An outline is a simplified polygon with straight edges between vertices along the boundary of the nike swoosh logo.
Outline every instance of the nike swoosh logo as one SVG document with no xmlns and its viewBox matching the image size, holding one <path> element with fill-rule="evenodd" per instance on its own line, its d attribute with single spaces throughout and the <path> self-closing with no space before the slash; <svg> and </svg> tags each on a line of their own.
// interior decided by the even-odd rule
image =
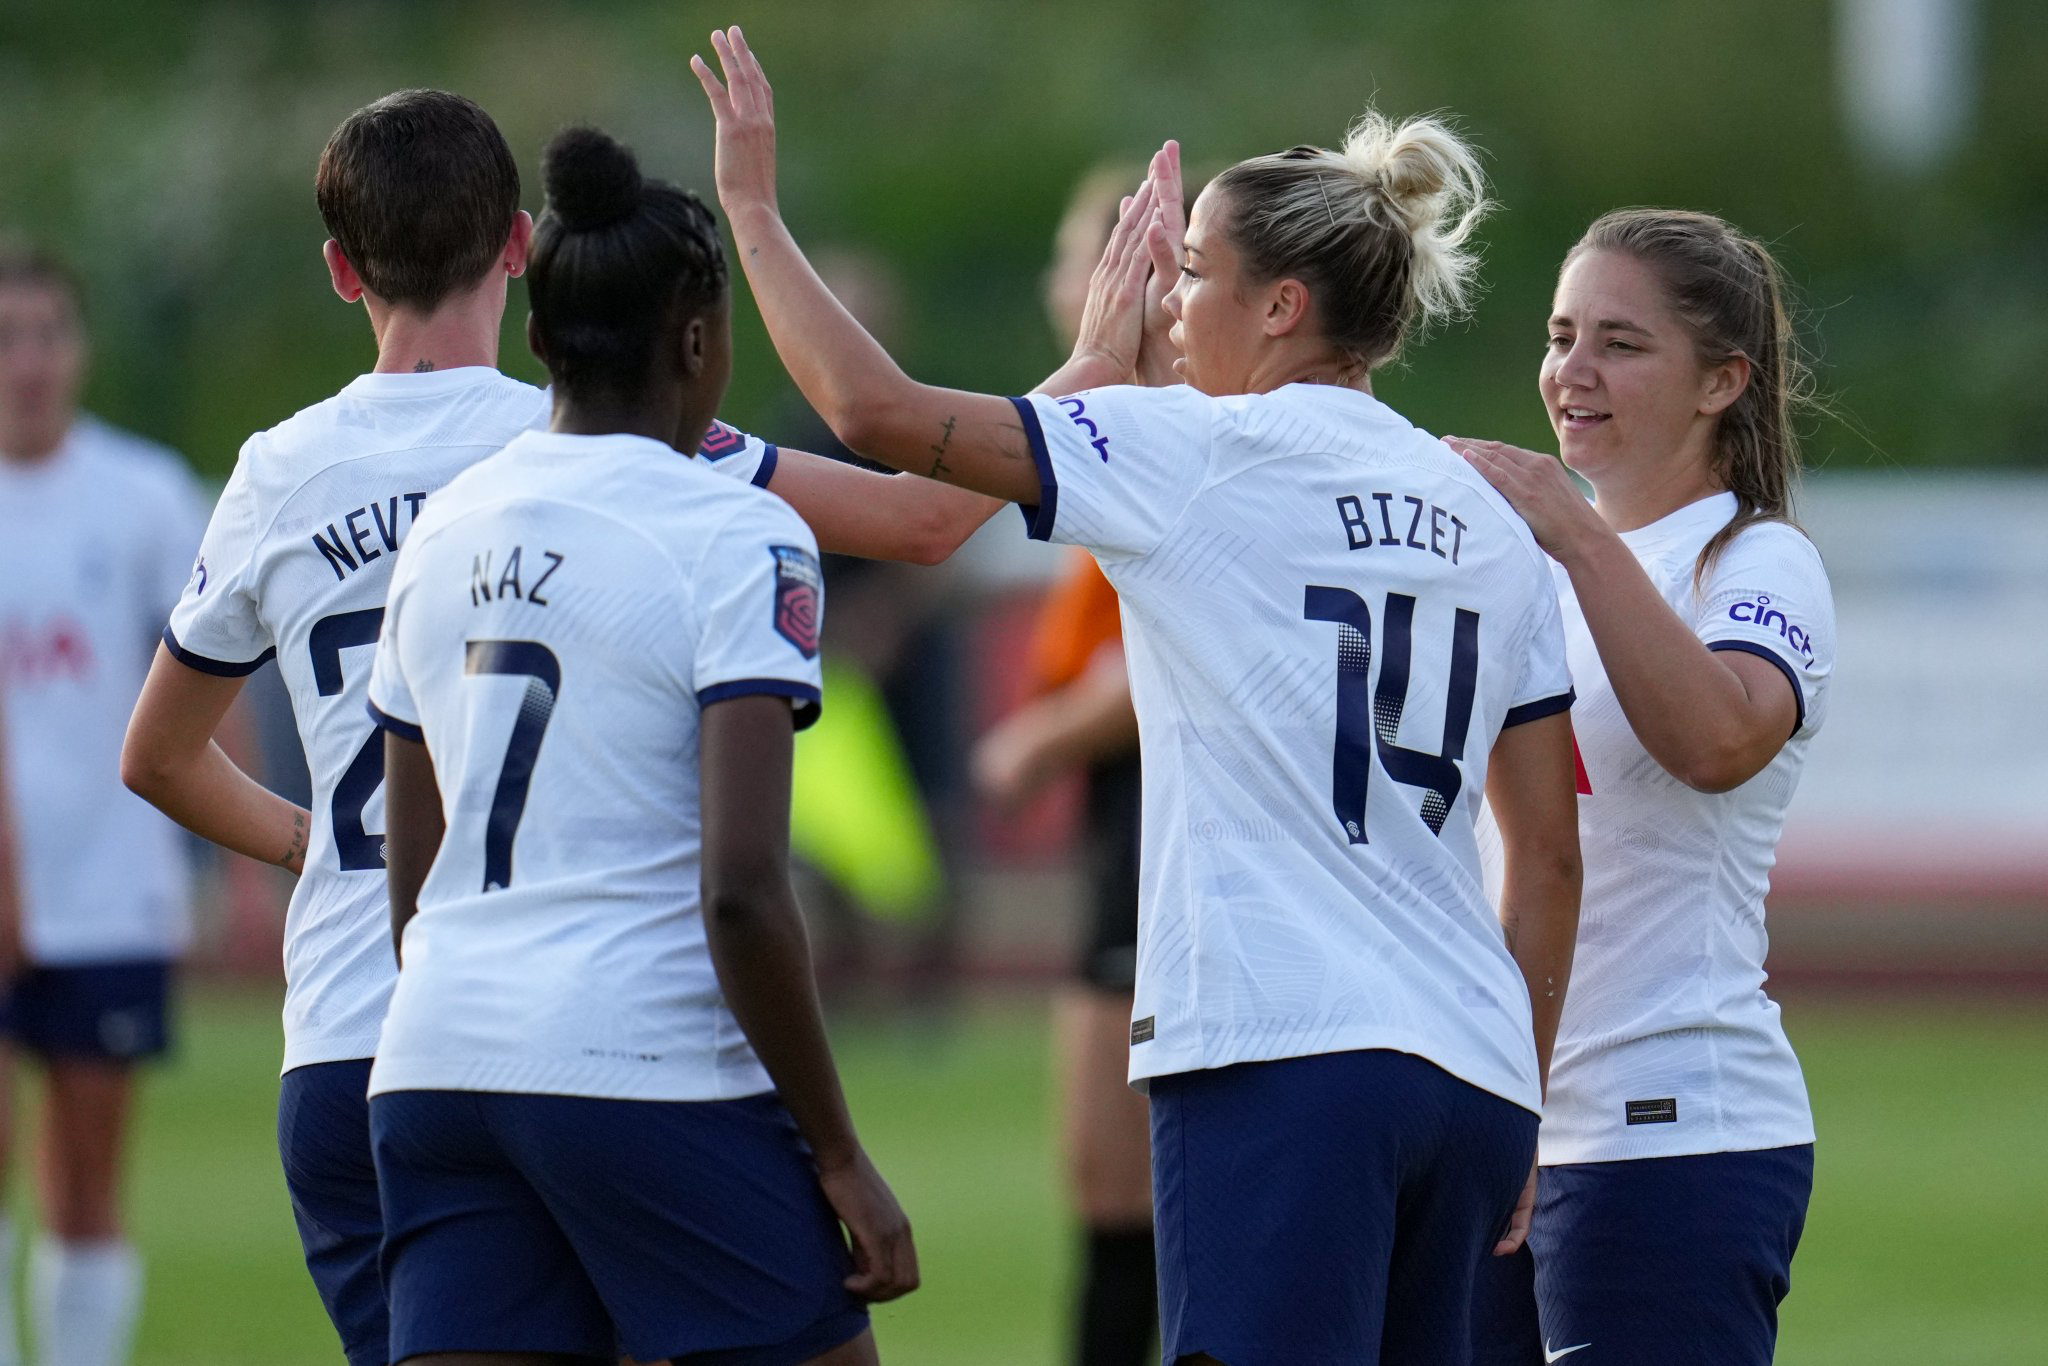
<svg viewBox="0 0 2048 1366">
<path fill-rule="evenodd" d="M 1546 1344 L 1544 1348 L 1544 1358 L 1546 1363 L 1553 1363 L 1566 1356 L 1590 1346 L 1590 1341 L 1563 1349 L 1552 1351 Z"/>
</svg>

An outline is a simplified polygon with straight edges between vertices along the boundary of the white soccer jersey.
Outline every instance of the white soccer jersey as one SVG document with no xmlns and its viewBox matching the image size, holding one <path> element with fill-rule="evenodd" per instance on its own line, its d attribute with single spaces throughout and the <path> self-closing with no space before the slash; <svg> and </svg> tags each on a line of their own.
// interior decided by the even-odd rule
<svg viewBox="0 0 2048 1366">
<path fill-rule="evenodd" d="M 442 491 L 401 560 L 369 693 L 379 722 L 428 745 L 441 791 L 447 829 L 404 940 L 405 960 L 371 1077 L 371 1094 L 412 1089 L 508 1091 L 647 1100 L 716 1100 L 759 1094 L 772 1086 L 719 992 L 700 909 L 699 717 L 702 707 L 745 694 L 789 697 L 804 725 L 818 709 L 821 584 L 812 533 L 780 499 L 715 476 L 645 437 L 530 434 Z"/>
<path fill-rule="evenodd" d="M 1781 522 L 1751 526 L 1725 549 L 1698 594 L 1692 584 L 1698 552 L 1736 513 L 1735 497 L 1723 492 L 1622 536 L 1662 595 L 1711 649 L 1752 652 L 1782 669 L 1799 701 L 1798 723 L 1789 741 L 1757 776 L 1727 794 L 1705 794 L 1681 784 L 1648 755 L 1623 714 L 1564 570 L 1554 569 L 1578 700 L 1573 720 L 1589 790 L 1579 798 L 1584 887 L 1575 964 L 1553 1060 L 1540 1139 L 1541 1162 L 1559 1164 L 1759 1149 L 1812 1142 L 1815 1135 L 1802 1074 L 1764 984 L 1764 902 L 1778 838 L 1810 744 L 1825 716 L 1835 645 L 1831 589 L 1819 555 L 1805 535 Z M 1490 877 L 1498 877 L 1497 840 L 1486 838 Z"/>
<path fill-rule="evenodd" d="M 164 633 L 165 644 L 187 666 L 223 676 L 246 675 L 274 655 L 291 698 L 312 781 L 312 830 L 304 870 L 292 896 L 285 929 L 285 1068 L 372 1056 L 395 974 L 389 942 L 383 847 L 382 742 L 364 713 L 367 680 L 396 553 L 432 495 L 457 473 L 548 419 L 548 395 L 488 367 L 465 367 L 436 372 L 364 374 L 334 396 L 249 439 L 207 528 L 198 563 Z M 735 473 L 773 469 L 773 451 L 725 429 L 721 451 Z"/>
<path fill-rule="evenodd" d="M 118 763 L 126 728 L 163 620 L 187 575 L 204 522 L 205 499 L 186 464 L 174 452 L 84 417 L 49 458 L 27 466 L 0 459 L 0 695 L 4 695 L 9 772 L 22 852 L 27 953 L 36 963 L 61 964 L 177 956 L 188 938 L 186 866 L 177 828 L 122 785 Z"/>
<path fill-rule="evenodd" d="M 1528 996 L 1482 888 L 1472 826 L 1498 731 L 1571 705 L 1558 616 L 1539 548 L 1507 504 L 1447 448 L 1365 393 L 1300 383 L 1265 395 L 1214 399 L 1189 388 L 1117 388 L 1015 401 L 1041 468 L 1042 502 L 1026 512 L 1034 534 L 1090 548 L 1119 592 L 1145 779 L 1138 966 L 1131 1075 L 1135 1079 L 1249 1061 L 1358 1049 L 1403 1050 L 1532 1111 L 1540 1098 Z"/>
</svg>

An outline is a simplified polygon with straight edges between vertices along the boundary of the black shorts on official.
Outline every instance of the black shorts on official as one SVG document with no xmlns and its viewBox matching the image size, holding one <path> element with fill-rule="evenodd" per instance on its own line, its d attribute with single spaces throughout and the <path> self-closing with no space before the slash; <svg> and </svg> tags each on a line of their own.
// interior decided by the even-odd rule
<svg viewBox="0 0 2048 1366">
<path fill-rule="evenodd" d="M 171 963 L 163 958 L 29 967 L 0 1001 L 0 1034 L 15 1040 L 22 1047 L 47 1058 L 131 1062 L 159 1056 L 170 1048 Z"/>
<path fill-rule="evenodd" d="M 1141 768 L 1136 754 L 1092 764 L 1085 773 L 1083 828 L 1080 835 L 1087 896 L 1083 936 L 1075 974 L 1096 990 L 1127 995 L 1133 993 L 1136 977 L 1141 829 Z"/>
<path fill-rule="evenodd" d="M 1412 1055 L 1380 1049 L 1247 1063 L 1150 1079 L 1156 1230 L 1164 1362 L 1205 1353 L 1231 1366 L 1462 1366 L 1469 1360 L 1472 1293 L 1479 1269 L 1506 1226 L 1534 1159 L 1538 1116 Z"/>
<path fill-rule="evenodd" d="M 371 1099 L 372 1130 L 385 1223 L 384 1278 L 392 1319 L 391 1360 L 445 1352 L 551 1352 L 608 1366 L 622 1356 L 687 1366 L 795 1366 L 850 1341 L 868 1328 L 868 1311 L 842 1285 L 854 1268 L 840 1227 L 820 1188 L 810 1151 L 775 1094 L 715 1102 L 649 1102 L 517 1093 L 396 1090 Z"/>
<path fill-rule="evenodd" d="M 1813 1147 L 1809 1144 L 1761 1150 L 1547 1166 L 1542 1168 L 1528 1249 L 1487 1268 L 1474 1309 L 1475 1362 L 1480 1366 L 1540 1366 L 1569 1358 L 1569 1366 L 1618 1366 L 1651 1361 L 1661 1366 L 1768 1366 L 1775 1352 L 1778 1307 L 1789 1290 L 1791 1262 L 1803 1230 L 1813 1177 Z"/>
</svg>

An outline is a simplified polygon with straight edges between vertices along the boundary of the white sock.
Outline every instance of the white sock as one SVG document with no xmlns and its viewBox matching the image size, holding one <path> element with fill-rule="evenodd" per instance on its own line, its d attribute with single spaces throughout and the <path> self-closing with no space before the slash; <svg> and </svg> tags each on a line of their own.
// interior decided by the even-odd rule
<svg viewBox="0 0 2048 1366">
<path fill-rule="evenodd" d="M 9 1215 L 0 1211 L 0 1366 L 20 1366 L 19 1340 L 14 1291 L 15 1251 L 15 1228 Z"/>
<path fill-rule="evenodd" d="M 66 1242 L 44 1234 L 36 1240 L 30 1263 L 29 1292 L 37 1360 L 47 1366 L 126 1366 L 141 1300 L 143 1266 L 129 1243 L 118 1238 L 88 1242 Z"/>
</svg>

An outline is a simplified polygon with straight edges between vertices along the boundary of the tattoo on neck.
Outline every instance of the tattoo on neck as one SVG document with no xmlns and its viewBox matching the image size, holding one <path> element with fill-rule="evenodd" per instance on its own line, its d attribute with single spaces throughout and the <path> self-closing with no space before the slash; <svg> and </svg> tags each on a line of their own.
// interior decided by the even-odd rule
<svg viewBox="0 0 2048 1366">
<path fill-rule="evenodd" d="M 944 453 L 948 449 L 957 424 L 957 417 L 949 416 L 943 425 L 941 441 L 927 448 L 934 452 L 935 457 L 928 476 L 936 478 L 945 473 L 950 473 L 951 469 L 943 460 Z"/>
<path fill-rule="evenodd" d="M 415 363 L 412 370 L 416 373 L 433 372 L 436 368 L 435 363 L 428 359 L 421 359 Z"/>
<path fill-rule="evenodd" d="M 302 873 L 309 832 L 309 820 L 306 811 L 297 811 L 294 815 L 294 826 L 289 845 L 284 853 L 277 861 L 278 866 L 294 873 Z"/>
</svg>

